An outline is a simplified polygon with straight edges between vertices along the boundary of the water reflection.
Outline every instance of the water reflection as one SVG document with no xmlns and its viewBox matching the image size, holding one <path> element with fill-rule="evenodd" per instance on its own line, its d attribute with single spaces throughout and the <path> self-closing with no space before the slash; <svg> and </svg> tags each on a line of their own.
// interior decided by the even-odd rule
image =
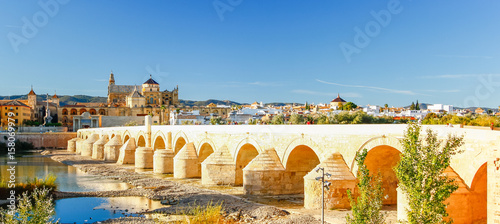
<svg viewBox="0 0 500 224">
<path fill-rule="evenodd" d="M 152 210 L 164 207 L 159 201 L 153 201 L 149 199 L 141 197 L 123 197 L 101 198 L 90 197 L 88 198 L 75 198 L 61 199 L 56 201 L 56 217 L 59 218 L 61 223 L 89 223 L 107 220 L 107 219 L 131 216 L 140 216 L 132 213 L 144 212 L 145 211 Z"/>
<path fill-rule="evenodd" d="M 89 175 L 72 166 L 66 165 L 53 160 L 47 157 L 40 156 L 40 154 L 24 154 L 23 157 L 16 157 L 17 164 L 16 167 L 16 182 L 22 182 L 27 180 L 25 179 L 35 177 L 42 178 L 50 173 L 54 173 L 57 177 L 58 191 L 71 191 L 76 192 L 93 191 L 116 190 L 123 190 L 131 188 L 132 186 L 126 183 L 122 183 L 118 181 L 106 179 L 93 175 Z M 1 179 L 7 182 L 10 175 L 7 170 L 8 168 L 7 162 L 8 158 L 4 156 L 0 156 L 0 173 Z"/>
</svg>

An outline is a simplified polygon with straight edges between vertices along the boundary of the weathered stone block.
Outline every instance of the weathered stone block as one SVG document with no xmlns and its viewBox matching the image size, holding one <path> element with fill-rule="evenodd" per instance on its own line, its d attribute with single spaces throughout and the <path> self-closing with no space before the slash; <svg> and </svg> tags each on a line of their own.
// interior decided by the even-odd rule
<svg viewBox="0 0 500 224">
<path fill-rule="evenodd" d="M 150 147 L 140 147 L 136 149 L 135 154 L 135 168 L 142 169 L 149 169 L 153 168 L 153 158 L 154 152 L 152 148 Z"/>
<path fill-rule="evenodd" d="M 219 150 L 211 154 L 206 158 L 201 167 L 202 171 L 202 185 L 235 185 L 235 178 L 236 166 L 226 145 L 223 145 Z"/>
<path fill-rule="evenodd" d="M 104 158 L 104 145 L 108 142 L 108 138 L 107 135 L 103 135 L 100 139 L 93 144 L 92 159 L 97 160 L 103 160 Z"/>
<path fill-rule="evenodd" d="M 120 147 L 124 144 L 120 143 L 122 142 L 121 137 L 120 135 L 115 135 L 109 142 L 104 145 L 104 160 L 107 161 L 111 161 L 115 162 L 118 160 L 120 152 Z"/>
<path fill-rule="evenodd" d="M 118 166 L 119 165 L 128 164 L 134 164 L 135 162 L 135 153 L 136 147 L 135 140 L 132 136 L 120 149 L 119 157 L 117 161 Z"/>
<path fill-rule="evenodd" d="M 154 173 L 164 174 L 167 173 L 173 173 L 173 161 L 174 153 L 172 149 L 157 149 L 154 153 L 153 169 Z"/>
<path fill-rule="evenodd" d="M 187 178 L 200 177 L 199 164 L 198 159 L 194 145 L 194 143 L 190 142 L 183 146 L 179 152 L 178 152 L 174 158 L 174 178 Z"/>
<path fill-rule="evenodd" d="M 77 138 L 74 138 L 68 141 L 67 150 L 69 152 L 76 152 L 76 144 Z"/>
<path fill-rule="evenodd" d="M 83 142 L 81 150 L 81 155 L 84 156 L 92 156 L 93 144 L 97 141 L 99 140 L 99 134 L 92 134 L 88 139 Z"/>
</svg>

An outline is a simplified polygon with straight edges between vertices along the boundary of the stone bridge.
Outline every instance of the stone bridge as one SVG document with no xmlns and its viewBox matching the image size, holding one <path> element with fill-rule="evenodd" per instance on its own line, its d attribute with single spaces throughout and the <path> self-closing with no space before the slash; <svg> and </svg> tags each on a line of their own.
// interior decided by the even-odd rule
<svg viewBox="0 0 500 224">
<path fill-rule="evenodd" d="M 68 150 L 97 159 L 126 164 L 135 164 L 135 168 L 151 168 L 157 173 L 173 173 L 175 178 L 201 178 L 202 185 L 226 185 L 243 186 L 245 194 L 263 195 L 304 194 L 304 207 L 311 209 L 321 208 L 321 183 L 314 179 L 321 174 L 315 172 L 315 167 L 322 167 L 333 176 L 328 179 L 333 185 L 325 194 L 325 205 L 329 208 L 350 208 L 346 192 L 348 188 L 355 190 L 356 178 L 356 169 L 354 159 L 357 152 L 365 148 L 369 150 L 365 163 L 371 172 L 380 172 L 387 197 L 383 203 L 389 205 L 398 205 L 398 218 L 404 218 L 405 199 L 403 195 L 397 191 L 397 180 L 393 168 L 399 160 L 402 148 L 399 141 L 406 129 L 406 125 L 385 124 L 383 125 L 269 125 L 151 126 L 100 128 L 79 130 L 76 138 L 68 141 Z M 431 129 L 437 132 L 440 139 L 445 139 L 449 134 L 465 136 L 464 152 L 454 156 L 446 174 L 455 178 L 460 188 L 448 199 L 448 211 L 456 223 L 473 223 L 477 221 L 492 223 L 500 223 L 500 165 L 499 156 L 500 132 L 495 131 L 441 126 L 424 126 L 422 130 Z"/>
</svg>

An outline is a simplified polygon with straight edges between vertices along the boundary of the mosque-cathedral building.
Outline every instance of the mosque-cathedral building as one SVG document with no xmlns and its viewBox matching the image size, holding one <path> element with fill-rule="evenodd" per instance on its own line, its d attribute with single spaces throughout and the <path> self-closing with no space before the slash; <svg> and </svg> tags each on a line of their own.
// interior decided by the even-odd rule
<svg viewBox="0 0 500 224">
<path fill-rule="evenodd" d="M 47 97 L 48 100 L 39 101 L 33 87 L 28 94 L 28 100 L 17 100 L 0 102 L 0 105 L 17 105 L 20 111 L 23 110 L 24 120 L 29 120 L 43 122 L 47 105 L 53 118 L 52 123 L 61 123 L 63 127 L 67 127 L 69 131 L 75 131 L 80 128 L 112 126 L 120 126 L 129 121 L 137 121 L 144 120 L 142 117 L 149 114 L 153 116 L 153 122 L 156 124 L 168 124 L 170 112 L 179 110 L 188 111 L 198 110 L 201 115 L 208 116 L 213 115 L 225 117 L 229 114 L 231 108 L 220 108 L 213 105 L 198 107 L 197 106 L 191 107 L 181 105 L 179 100 L 178 85 L 172 90 L 160 90 L 160 85 L 151 77 L 141 85 L 116 85 L 113 72 L 110 73 L 108 87 L 107 102 L 103 103 L 77 103 L 73 105 L 60 105 L 59 98 L 57 94 Z M 92 123 L 84 123 L 85 119 L 89 119 Z M 26 108 L 30 109 L 29 115 L 27 115 Z M 17 125 L 24 123 L 21 119 Z M 4 106 L 5 108 L 10 109 L 10 107 Z"/>
</svg>

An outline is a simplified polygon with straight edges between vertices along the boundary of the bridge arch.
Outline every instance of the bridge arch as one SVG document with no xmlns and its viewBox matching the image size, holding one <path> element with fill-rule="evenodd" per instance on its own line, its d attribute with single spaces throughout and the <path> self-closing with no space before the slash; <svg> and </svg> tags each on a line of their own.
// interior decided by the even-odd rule
<svg viewBox="0 0 500 224">
<path fill-rule="evenodd" d="M 186 134 L 182 131 L 180 131 L 176 133 L 173 139 L 174 139 L 174 144 L 173 142 L 174 150 L 174 154 L 177 154 L 184 145 L 188 142 L 188 138 Z"/>
<path fill-rule="evenodd" d="M 165 141 L 162 135 L 157 135 L 154 139 L 154 141 L 152 145 L 153 145 L 153 150 L 155 151 L 161 149 L 166 149 L 166 146 Z"/>
<path fill-rule="evenodd" d="M 124 144 L 129 140 L 131 135 L 129 131 L 127 129 L 123 134 L 124 138 L 123 136 L 123 144 Z"/>
<path fill-rule="evenodd" d="M 402 146 L 397 138 L 384 136 L 375 137 L 370 139 L 357 149 L 357 153 L 366 148 L 368 153 L 365 159 L 365 164 L 370 172 L 371 175 L 376 175 L 380 174 L 382 178 L 382 188 L 384 188 L 384 196 L 388 196 L 383 199 L 383 205 L 392 205 L 397 204 L 397 188 L 398 180 L 393 168 L 397 165 L 400 160 L 400 157 Z M 353 172 L 357 177 L 357 165 L 355 168 L 355 157 L 352 162 L 351 170 L 355 170 Z"/>
<path fill-rule="evenodd" d="M 486 221 L 487 215 L 487 161 L 477 170 L 474 177 L 470 188 L 471 194 L 471 199 L 469 205 L 472 210 L 472 223 L 483 223 L 480 221 Z"/>
<path fill-rule="evenodd" d="M 146 141 L 145 136 L 141 133 L 139 133 L 136 138 L 137 140 L 136 144 L 138 148 L 139 147 L 145 147 L 146 145 Z"/>
<path fill-rule="evenodd" d="M 210 139 L 208 138 L 204 138 L 206 139 L 201 140 L 197 147 L 196 147 L 199 160 L 200 163 L 204 161 L 211 153 L 215 152 L 216 148 L 214 142 Z"/>
<path fill-rule="evenodd" d="M 304 193 L 304 176 L 313 170 L 321 162 L 317 153 L 313 148 L 309 146 L 304 144 L 300 144 L 293 147 L 288 154 L 286 158 L 285 169 L 284 179 L 282 182 L 283 186 L 288 185 L 292 187 L 287 188 L 287 194 L 293 194 Z"/>
<path fill-rule="evenodd" d="M 239 186 L 243 184 L 243 168 L 245 168 L 258 154 L 262 152 L 260 147 L 257 142 L 253 139 L 249 138 L 245 138 L 239 143 L 235 151 L 234 157 L 235 161 L 236 168 L 235 173 L 235 185 Z"/>
<path fill-rule="evenodd" d="M 168 144 L 168 140 L 163 133 L 164 132 L 158 131 L 156 132 L 152 136 L 153 141 L 152 144 L 154 150 L 161 149 L 166 149 L 166 147 Z"/>
<path fill-rule="evenodd" d="M 302 145 L 309 147 L 315 153 L 317 157 L 321 156 L 321 154 L 319 150 L 318 152 L 319 147 L 317 143 L 315 142 L 310 138 L 305 138 L 301 137 L 293 140 L 288 145 L 285 150 L 281 158 L 282 164 L 284 165 L 285 169 L 287 168 L 288 160 L 290 156 L 290 155 L 295 148 Z"/>
</svg>

